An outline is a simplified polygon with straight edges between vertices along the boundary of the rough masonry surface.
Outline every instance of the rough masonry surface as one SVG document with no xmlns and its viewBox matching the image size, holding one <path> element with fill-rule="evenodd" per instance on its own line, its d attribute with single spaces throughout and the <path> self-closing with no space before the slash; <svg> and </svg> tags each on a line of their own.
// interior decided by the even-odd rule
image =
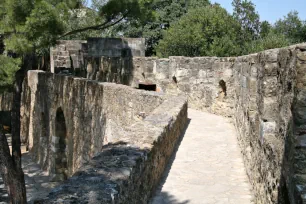
<svg viewBox="0 0 306 204">
<path fill-rule="evenodd" d="M 75 194 L 80 198 L 79 202 L 100 203 L 128 203 L 132 201 L 147 202 L 156 186 L 173 151 L 176 142 L 186 126 L 187 118 L 187 103 L 185 97 L 169 97 L 161 93 L 138 90 L 127 86 L 109 83 L 104 83 L 63 75 L 59 75 L 37 71 L 30 71 L 24 85 L 24 96 L 22 110 L 22 139 L 27 142 L 34 159 L 45 169 L 49 171 L 54 181 L 69 179 L 62 185 L 58 187 L 42 202 L 46 203 L 71 202 L 75 200 Z M 84 182 L 93 184 L 84 188 Z"/>
<path fill-rule="evenodd" d="M 66 144 L 73 153 L 68 155 L 68 176 L 72 176 L 77 169 L 92 162 L 91 157 L 100 159 L 97 154 L 103 152 L 103 146 L 122 139 L 126 136 L 129 128 L 123 129 L 124 124 L 131 128 L 137 122 L 146 120 L 152 111 L 165 103 L 169 96 L 175 97 L 180 96 L 187 96 L 190 107 L 233 118 L 238 134 L 238 138 L 243 155 L 247 173 L 253 189 L 257 203 L 279 203 L 283 202 L 300 203 L 305 202 L 306 188 L 305 165 L 306 161 L 305 136 L 306 128 L 305 124 L 306 120 L 306 85 L 305 73 L 306 65 L 306 44 L 301 44 L 285 48 L 270 50 L 255 54 L 234 58 L 200 57 L 193 58 L 183 57 L 171 57 L 167 59 L 127 55 L 123 52 L 114 57 L 98 51 L 98 46 L 90 52 L 99 54 L 90 56 L 86 55 L 80 57 L 83 67 L 91 68 L 92 72 L 87 77 L 96 81 L 79 79 L 62 75 L 55 75 L 44 73 L 30 72 L 24 85 L 22 117 L 22 123 L 23 141 L 28 143 L 33 150 L 36 159 L 44 168 L 57 169 L 51 165 L 50 156 L 59 149 L 59 141 L 63 139 L 55 134 L 55 122 L 58 114 L 60 119 L 64 115 L 66 127 L 59 127 L 59 134 L 65 130 L 74 137 L 69 138 Z M 132 95 L 136 90 L 111 84 L 101 84 L 97 81 L 122 83 L 136 88 L 139 83 L 156 84 L 159 92 L 165 93 L 164 97 L 154 92 L 145 97 L 138 94 Z M 153 104 L 146 107 L 144 100 Z M 40 148 L 38 144 L 52 148 Z M 62 63 L 59 56 L 56 63 Z M 39 128 L 35 126 L 44 120 Z M 94 135 L 103 135 L 96 139 Z M 61 163 L 54 160 L 53 164 Z M 119 116 L 123 111 L 125 116 Z M 132 105 L 127 101 L 134 101 Z M 75 146 L 72 138 L 77 142 Z M 101 129 L 101 124 L 106 125 Z M 128 149 L 126 154 L 130 154 Z"/>
</svg>

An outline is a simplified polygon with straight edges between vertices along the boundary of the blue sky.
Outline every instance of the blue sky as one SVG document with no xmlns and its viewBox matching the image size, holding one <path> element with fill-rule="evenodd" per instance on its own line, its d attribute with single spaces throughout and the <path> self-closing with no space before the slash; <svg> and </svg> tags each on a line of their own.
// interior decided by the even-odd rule
<svg viewBox="0 0 306 204">
<path fill-rule="evenodd" d="M 259 14 L 262 21 L 265 20 L 270 21 L 268 22 L 273 23 L 277 20 L 288 14 L 290 11 L 295 10 L 299 12 L 299 16 L 302 20 L 306 20 L 306 0 L 252 0 L 252 1 L 256 6 L 256 10 Z M 211 0 L 211 2 L 215 2 L 219 3 L 222 7 L 226 8 L 231 14 L 232 12 L 232 6 L 231 4 L 232 0 Z"/>
</svg>

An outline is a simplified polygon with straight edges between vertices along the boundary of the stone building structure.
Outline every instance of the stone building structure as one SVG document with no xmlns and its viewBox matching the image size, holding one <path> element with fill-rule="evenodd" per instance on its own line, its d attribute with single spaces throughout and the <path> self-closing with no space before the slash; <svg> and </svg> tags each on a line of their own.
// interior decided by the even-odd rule
<svg viewBox="0 0 306 204">
<path fill-rule="evenodd" d="M 106 59 L 110 58 L 119 63 L 123 63 L 127 64 L 126 67 L 130 62 L 132 57 L 140 56 L 143 57 L 145 56 L 145 39 L 141 38 L 89 38 L 87 41 L 83 40 L 67 41 L 63 40 L 58 42 L 57 46 L 50 49 L 50 55 L 51 73 L 58 73 L 61 71 L 65 71 L 69 73 L 73 73 L 76 75 L 83 76 L 86 71 L 88 72 L 90 76 L 94 77 L 96 71 L 91 69 L 96 67 L 93 65 L 99 62 L 93 60 L 93 58 L 102 57 Z"/>
<path fill-rule="evenodd" d="M 306 62 L 306 44 L 301 44 L 285 48 L 270 50 L 245 56 L 228 58 L 206 57 L 197 57 L 193 58 L 183 57 L 170 57 L 166 59 L 161 59 L 149 57 L 133 57 L 131 64 L 119 63 L 114 59 L 97 56 L 92 57 L 98 62 L 94 65 L 97 73 L 94 79 L 125 84 L 136 88 L 139 83 L 157 84 L 158 90 L 171 95 L 183 95 L 188 97 L 189 106 L 198 109 L 233 118 L 233 121 L 237 127 L 238 137 L 243 155 L 247 172 L 255 194 L 257 203 L 275 203 L 289 200 L 293 203 L 304 203 L 305 183 L 305 134 L 305 95 L 304 78 Z"/>
<path fill-rule="evenodd" d="M 120 48 L 114 51 L 100 50 L 103 40 L 83 41 L 61 42 L 59 46 L 52 50 L 51 62 L 54 66 L 54 72 L 63 68 L 74 68 L 82 67 L 85 71 L 90 63 L 92 72 L 86 76 L 93 80 L 76 78 L 62 74 L 55 74 L 33 71 L 29 72 L 24 84 L 22 115 L 22 140 L 28 143 L 35 159 L 57 179 L 71 178 L 64 184 L 49 195 L 44 202 L 54 203 L 65 200 L 75 202 L 78 196 L 85 201 L 105 203 L 138 201 L 142 203 L 147 201 L 160 176 L 187 119 L 187 104 L 184 97 L 188 98 L 188 105 L 193 108 L 225 116 L 230 117 L 235 125 L 248 176 L 254 192 L 256 203 L 306 203 L 306 173 L 305 169 L 306 157 L 306 125 L 306 94 L 305 81 L 306 65 L 306 43 L 279 49 L 269 50 L 245 56 L 225 58 L 209 57 L 171 57 L 164 59 L 145 57 L 141 50 L 129 44 L 129 51 Z M 138 83 L 149 84 L 156 84 L 158 92 L 148 92 L 134 89 L 130 87 L 104 82 L 113 82 L 138 88 Z M 83 192 L 79 187 L 85 182 L 93 184 Z M 154 169 L 153 173 L 147 170 Z"/>
<path fill-rule="evenodd" d="M 83 203 L 146 203 L 150 198 L 160 179 L 177 142 L 187 123 L 187 102 L 185 97 L 169 97 L 160 93 L 134 89 L 127 86 L 88 80 L 80 78 L 37 71 L 29 71 L 27 79 L 24 84 L 24 94 L 22 118 L 22 140 L 27 142 L 34 158 L 43 168 L 48 170 L 54 181 L 69 179 L 48 196 L 42 203 L 58 203 L 64 201 L 68 203 L 77 201 Z"/>
</svg>

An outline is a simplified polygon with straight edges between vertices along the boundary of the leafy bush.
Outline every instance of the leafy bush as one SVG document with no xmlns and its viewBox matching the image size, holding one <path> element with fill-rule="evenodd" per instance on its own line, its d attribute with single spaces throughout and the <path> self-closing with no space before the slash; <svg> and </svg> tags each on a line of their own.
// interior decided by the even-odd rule
<svg viewBox="0 0 306 204">
<path fill-rule="evenodd" d="M 191 10 L 176 23 L 175 23 L 164 33 L 164 39 L 162 39 L 157 47 L 157 55 L 160 57 L 164 57 L 181 55 L 188 56 L 231 56 L 239 54 L 239 48 L 237 45 L 237 32 L 239 25 L 237 21 L 235 21 L 233 17 L 227 13 L 227 11 L 218 5 L 214 5 L 210 6 L 204 7 Z"/>
</svg>

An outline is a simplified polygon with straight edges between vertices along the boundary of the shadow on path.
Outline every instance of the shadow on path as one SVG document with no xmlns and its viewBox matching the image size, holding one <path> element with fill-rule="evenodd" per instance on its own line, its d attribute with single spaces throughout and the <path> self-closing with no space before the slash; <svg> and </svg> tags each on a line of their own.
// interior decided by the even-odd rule
<svg viewBox="0 0 306 204">
<path fill-rule="evenodd" d="M 42 170 L 39 165 L 34 162 L 31 158 L 31 156 L 28 152 L 24 152 L 26 151 L 24 145 L 22 148 L 22 165 L 25 176 L 25 181 L 27 193 L 27 201 L 30 203 L 34 200 L 45 197 L 47 195 L 48 195 L 51 190 L 59 184 L 58 182 L 50 182 L 50 179 L 48 175 L 48 172 Z M 9 201 L 6 188 L 0 175 L 0 204 L 5 204 L 9 203 Z"/>
<path fill-rule="evenodd" d="M 150 204 L 187 204 L 191 201 L 187 200 L 182 202 L 177 201 L 177 199 L 172 195 L 167 192 L 162 192 L 162 188 L 166 181 L 170 171 L 173 163 L 176 157 L 176 155 L 182 141 L 183 141 L 186 131 L 187 130 L 191 120 L 192 119 L 188 118 L 187 124 L 176 145 L 173 152 L 172 156 L 171 156 L 163 174 L 159 184 L 151 200 Z"/>
</svg>

